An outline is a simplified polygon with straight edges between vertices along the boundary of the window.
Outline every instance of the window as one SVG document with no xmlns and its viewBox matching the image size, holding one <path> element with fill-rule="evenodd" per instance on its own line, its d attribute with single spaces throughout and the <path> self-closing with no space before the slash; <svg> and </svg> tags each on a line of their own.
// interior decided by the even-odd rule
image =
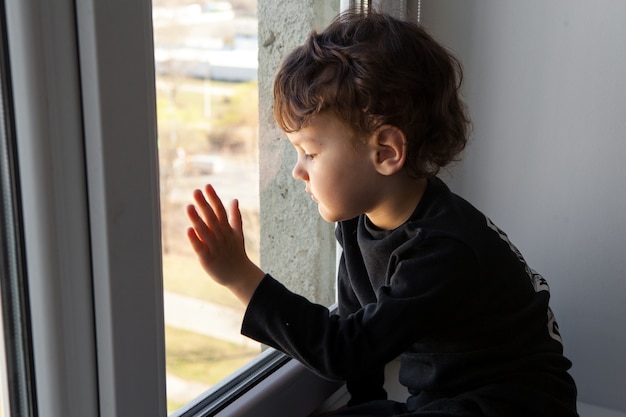
<svg viewBox="0 0 626 417">
<path fill-rule="evenodd" d="M 164 287 L 168 412 L 174 411 L 214 386 L 262 352 L 261 345 L 240 335 L 239 330 L 244 311 L 243 306 L 229 291 L 215 283 L 203 272 L 186 238 L 185 231 L 188 225 L 184 207 L 191 202 L 192 191 L 211 182 L 225 202 L 238 197 L 245 225 L 247 252 L 254 261 L 259 262 L 258 135 L 258 56 L 256 0 L 238 2 L 236 7 L 227 1 L 201 3 L 184 0 L 158 0 L 153 2 L 153 15 L 159 149 L 162 251 Z"/>
<path fill-rule="evenodd" d="M 219 405 L 222 392 L 251 379 L 262 369 L 273 368 L 284 359 L 269 352 L 254 360 L 261 351 L 261 345 L 239 335 L 243 307 L 230 293 L 212 282 L 201 269 L 184 235 L 187 224 L 184 208 L 190 201 L 192 190 L 211 182 L 225 201 L 238 197 L 243 214 L 248 255 L 257 263 L 262 261 L 295 289 L 330 305 L 334 302 L 334 238 L 332 226 L 320 219 L 313 204 L 308 204 L 296 215 L 290 213 L 297 202 L 307 201 L 302 191 L 290 176 L 292 152 L 286 140 L 270 139 L 268 149 L 267 132 L 282 137 L 270 119 L 259 128 L 259 94 L 266 110 L 272 97 L 267 88 L 280 57 L 258 71 L 258 28 L 274 27 L 277 17 L 265 14 L 265 22 L 257 23 L 257 1 L 195 3 L 185 0 L 162 0 L 153 2 L 161 199 L 168 406 L 168 411 L 184 414 L 209 407 L 201 395 L 209 390 L 211 401 Z M 319 25 L 336 14 L 339 5 L 331 3 L 323 8 L 324 14 L 312 9 L 308 17 Z M 294 195 L 284 199 L 280 189 L 294 190 Z M 309 217 L 311 224 L 303 228 L 299 220 Z M 266 88 L 259 92 L 259 76 Z M 303 274 L 300 266 L 306 264 L 308 273 Z M 259 133 L 265 142 L 259 146 Z"/>
</svg>

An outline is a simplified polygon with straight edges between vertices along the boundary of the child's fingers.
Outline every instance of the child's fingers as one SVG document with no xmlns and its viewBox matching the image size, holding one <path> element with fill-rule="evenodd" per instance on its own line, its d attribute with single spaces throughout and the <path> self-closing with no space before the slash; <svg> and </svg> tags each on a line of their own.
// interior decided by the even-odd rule
<svg viewBox="0 0 626 417">
<path fill-rule="evenodd" d="M 204 223 L 206 223 L 206 227 L 210 229 L 216 235 L 220 233 L 220 223 L 218 217 L 215 213 L 214 209 L 206 199 L 204 194 L 199 190 L 194 190 L 193 195 L 197 208 L 204 218 L 202 219 L 198 216 L 196 220 L 200 220 Z M 191 216 L 190 219 L 195 220 Z M 192 212 L 187 214 L 193 214 Z M 203 231 L 203 228 L 199 229 Z"/>
<path fill-rule="evenodd" d="M 220 222 L 227 222 L 227 214 L 223 204 L 220 198 L 219 198 L 212 185 L 208 184 L 205 187 L 205 191 L 206 195 L 215 215 Z"/>
<path fill-rule="evenodd" d="M 243 230 L 241 212 L 239 208 L 239 203 L 236 199 L 231 202 L 230 208 L 229 223 L 235 232 L 241 235 Z"/>
<path fill-rule="evenodd" d="M 191 227 L 187 229 L 187 236 L 192 248 L 197 254 L 201 254 L 202 253 L 206 250 L 208 249 L 204 243 L 199 239 L 195 229 Z"/>
<path fill-rule="evenodd" d="M 192 229 L 194 232 L 194 236 L 190 236 L 188 235 L 189 238 L 195 237 L 198 243 L 194 245 L 194 241 L 191 242 L 195 251 L 198 252 L 200 245 L 205 246 L 210 251 L 213 249 L 215 237 L 215 233 L 200 216 L 194 205 L 189 205 L 187 208 L 187 214 L 192 224 Z"/>
</svg>

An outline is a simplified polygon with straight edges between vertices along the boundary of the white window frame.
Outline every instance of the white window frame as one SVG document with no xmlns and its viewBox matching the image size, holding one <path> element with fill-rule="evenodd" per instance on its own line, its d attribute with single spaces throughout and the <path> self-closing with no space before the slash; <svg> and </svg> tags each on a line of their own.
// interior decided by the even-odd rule
<svg viewBox="0 0 626 417">
<path fill-rule="evenodd" d="M 150 1 L 115 0 L 7 0 L 6 5 L 16 119 L 28 275 L 32 321 L 38 409 L 48 417 L 119 416 L 165 416 L 165 377 L 157 170 L 154 83 Z"/>
</svg>

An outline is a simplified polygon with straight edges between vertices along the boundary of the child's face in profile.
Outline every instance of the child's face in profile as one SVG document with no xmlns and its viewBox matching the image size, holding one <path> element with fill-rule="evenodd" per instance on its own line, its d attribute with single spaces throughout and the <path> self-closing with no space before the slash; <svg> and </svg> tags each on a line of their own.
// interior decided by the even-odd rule
<svg viewBox="0 0 626 417">
<path fill-rule="evenodd" d="M 369 143 L 358 139 L 352 129 L 330 112 L 325 112 L 314 117 L 309 125 L 295 132 L 286 134 L 297 152 L 297 161 L 292 172 L 293 177 L 305 182 L 306 191 L 317 204 L 320 215 L 328 222 L 332 222 L 350 219 L 367 212 L 375 207 L 377 199 L 376 180 L 377 173 L 374 167 L 372 158 L 376 158 L 374 149 Z"/>
</svg>

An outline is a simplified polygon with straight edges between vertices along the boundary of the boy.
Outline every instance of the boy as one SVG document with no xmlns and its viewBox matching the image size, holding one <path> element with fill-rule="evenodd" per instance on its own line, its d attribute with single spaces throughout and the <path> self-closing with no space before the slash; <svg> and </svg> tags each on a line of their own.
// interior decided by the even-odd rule
<svg viewBox="0 0 626 417">
<path fill-rule="evenodd" d="M 556 323 L 548 307 L 549 291 L 546 281 L 529 267 L 505 234 L 469 203 L 452 193 L 436 175 L 440 169 L 456 159 L 465 146 L 469 122 L 459 95 L 461 66 L 419 26 L 376 13 L 364 15 L 348 13 L 339 17 L 321 34 L 312 33 L 304 45 L 287 55 L 274 81 L 275 117 L 299 155 L 292 175 L 303 182 L 325 220 L 337 223 L 336 236 L 343 249 L 338 275 L 339 306 L 337 315 L 294 294 L 253 264 L 244 252 L 241 216 L 235 200 L 227 212 L 212 187 L 193 192 L 196 205 L 187 207 L 192 226 L 187 235 L 207 274 L 230 289 L 247 307 L 241 333 L 283 351 L 325 377 L 346 381 L 351 398 L 347 407 L 332 416 L 576 416 L 576 386 L 567 372 L 572 364 L 564 357 Z M 406 404 L 387 400 L 383 385 L 384 364 L 401 356 L 400 382 L 411 392 Z"/>
</svg>

